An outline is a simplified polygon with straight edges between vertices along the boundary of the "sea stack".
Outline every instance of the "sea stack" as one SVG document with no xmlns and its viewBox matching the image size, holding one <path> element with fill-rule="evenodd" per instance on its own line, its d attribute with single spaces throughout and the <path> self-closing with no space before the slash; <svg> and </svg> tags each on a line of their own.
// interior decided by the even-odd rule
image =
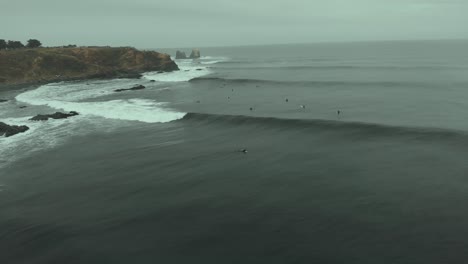
<svg viewBox="0 0 468 264">
<path fill-rule="evenodd" d="M 200 58 L 200 51 L 197 49 L 193 49 L 190 55 L 190 58 L 193 59 Z"/>
<path fill-rule="evenodd" d="M 187 59 L 187 57 L 185 53 L 186 52 L 184 52 L 177 50 L 176 53 L 176 59 Z"/>
</svg>

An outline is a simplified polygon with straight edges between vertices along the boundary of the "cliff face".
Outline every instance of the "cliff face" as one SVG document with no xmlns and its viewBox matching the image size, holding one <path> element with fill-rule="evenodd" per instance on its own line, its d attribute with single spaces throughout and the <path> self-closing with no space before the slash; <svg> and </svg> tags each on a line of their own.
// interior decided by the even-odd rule
<svg viewBox="0 0 468 264">
<path fill-rule="evenodd" d="M 131 48 L 90 47 L 86 48 L 49 48 L 27 49 L 7 51 L 0 51 L 0 84 L 15 84 L 58 81 L 80 79 L 99 78 L 131 77 L 147 71 L 172 71 L 179 70 L 177 65 L 171 59 L 169 55 L 151 51 L 141 51 Z"/>
</svg>

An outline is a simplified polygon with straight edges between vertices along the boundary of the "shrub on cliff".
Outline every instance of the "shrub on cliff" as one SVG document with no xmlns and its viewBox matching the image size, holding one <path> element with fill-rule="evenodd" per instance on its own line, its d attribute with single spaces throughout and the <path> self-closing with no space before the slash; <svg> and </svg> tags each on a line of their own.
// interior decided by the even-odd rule
<svg viewBox="0 0 468 264">
<path fill-rule="evenodd" d="M 26 46 L 26 47 L 31 48 L 37 48 L 42 46 L 42 44 L 39 40 L 35 39 L 30 39 L 26 42 L 28 42 Z"/>
<path fill-rule="evenodd" d="M 6 49 L 7 48 L 7 44 L 5 40 L 4 39 L 0 39 L 0 50 Z"/>
<path fill-rule="evenodd" d="M 15 49 L 22 48 L 25 46 L 19 41 L 15 41 L 9 40 L 7 43 L 7 48 L 10 49 Z"/>
</svg>

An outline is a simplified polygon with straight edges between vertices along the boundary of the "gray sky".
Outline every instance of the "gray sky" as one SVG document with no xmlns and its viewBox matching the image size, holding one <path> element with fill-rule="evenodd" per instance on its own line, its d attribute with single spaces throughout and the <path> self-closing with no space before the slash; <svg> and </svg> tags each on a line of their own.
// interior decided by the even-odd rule
<svg viewBox="0 0 468 264">
<path fill-rule="evenodd" d="M 468 0 L 236 0 L 75 0 L 0 0 L 0 39 L 11 39 L 25 41 L 30 38 L 37 38 L 47 46 L 68 44 L 91 45 L 133 46 L 141 48 L 186 47 L 221 46 L 268 44 L 318 42 L 408 39 L 457 39 L 468 38 Z"/>
</svg>

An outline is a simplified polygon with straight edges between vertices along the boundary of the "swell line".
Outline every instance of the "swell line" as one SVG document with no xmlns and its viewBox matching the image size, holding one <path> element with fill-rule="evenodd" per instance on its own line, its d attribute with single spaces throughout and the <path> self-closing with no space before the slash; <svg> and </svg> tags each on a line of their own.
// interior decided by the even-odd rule
<svg viewBox="0 0 468 264">
<path fill-rule="evenodd" d="M 377 136 L 386 137 L 409 136 L 424 139 L 430 138 L 433 139 L 463 139 L 468 145 L 468 131 L 454 130 L 438 128 L 424 127 L 418 127 L 398 126 L 372 123 L 358 122 L 352 122 L 335 120 L 315 119 L 293 119 L 269 117 L 260 117 L 236 115 L 225 115 L 198 113 L 191 113 L 185 115 L 181 121 L 195 121 L 199 123 L 210 124 L 250 125 L 254 125 L 259 128 L 263 127 L 269 129 L 274 127 L 282 129 L 309 129 L 319 131 L 340 131 L 350 133 L 358 134 L 363 137 Z"/>
<path fill-rule="evenodd" d="M 333 86 L 360 86 L 383 87 L 402 87 L 400 86 L 409 87 L 431 87 L 438 84 L 433 83 L 419 82 L 365 82 L 343 81 L 277 81 L 273 80 L 251 79 L 233 79 L 214 77 L 201 77 L 199 78 L 194 78 L 188 81 L 192 83 L 205 82 L 211 82 L 223 84 L 250 84 L 257 85 L 261 84 L 274 85 L 283 85 L 296 84 L 311 86 L 320 86 L 324 87 Z"/>
<path fill-rule="evenodd" d="M 295 65 L 288 66 L 242 66 L 242 69 L 259 70 L 323 70 L 349 70 L 353 69 L 360 70 L 466 70 L 468 67 L 458 66 L 432 65 L 425 65 L 427 66 L 419 65 L 412 66 L 404 65 L 305 65 L 301 66 Z M 221 67 L 224 69 L 239 69 L 239 67 Z"/>
</svg>

